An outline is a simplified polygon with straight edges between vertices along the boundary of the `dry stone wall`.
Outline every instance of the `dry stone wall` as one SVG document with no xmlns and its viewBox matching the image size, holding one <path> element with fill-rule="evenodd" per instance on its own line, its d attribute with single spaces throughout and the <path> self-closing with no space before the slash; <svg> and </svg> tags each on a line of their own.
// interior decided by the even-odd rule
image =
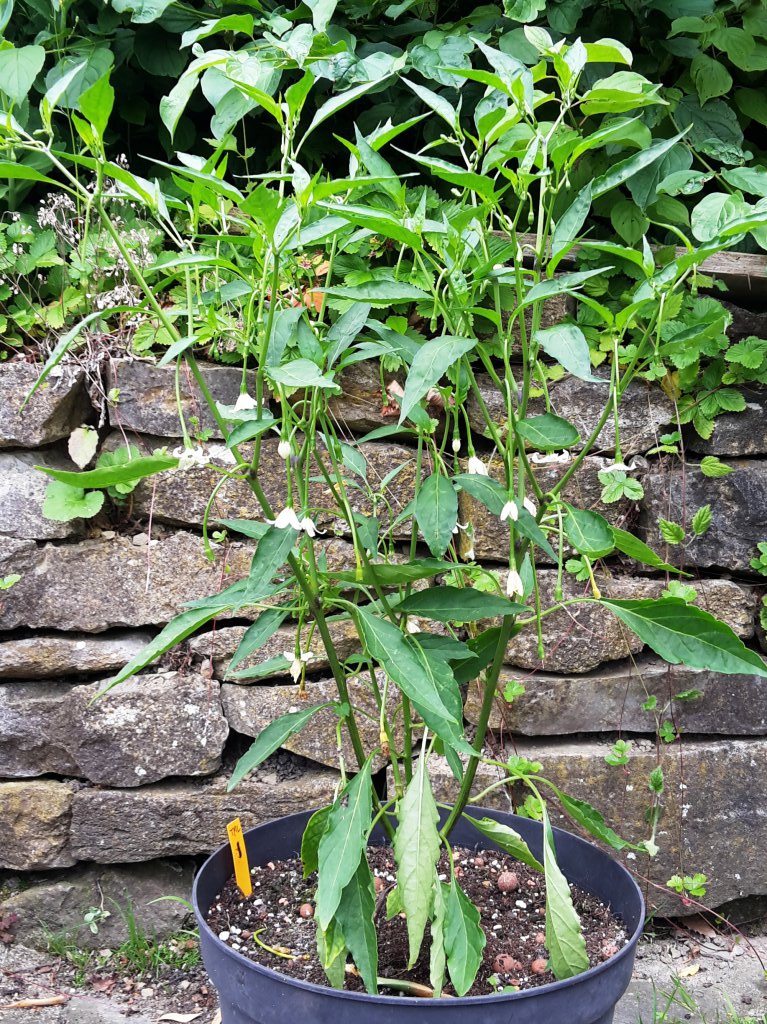
<svg viewBox="0 0 767 1024">
<path fill-rule="evenodd" d="M 20 409 L 38 371 L 31 364 L 0 363 L 0 577 L 18 573 L 20 581 L 0 597 L 0 912 L 13 910 L 28 941 L 40 941 L 40 905 L 52 926 L 80 930 L 95 886 L 133 904 L 152 930 L 176 928 L 179 917 L 142 907 L 152 895 L 187 893 L 194 860 L 223 842 L 227 822 L 239 815 L 245 826 L 330 801 L 337 783 L 335 718 L 321 715 L 232 793 L 225 792 L 232 765 L 256 733 L 299 700 L 285 666 L 256 683 L 227 677 L 229 663 L 246 627 L 242 619 L 216 621 L 162 661 L 93 703 L 110 678 L 189 601 L 215 592 L 247 574 L 254 547 L 248 540 L 213 545 L 213 561 L 205 557 L 201 531 L 205 505 L 219 475 L 205 469 L 162 474 L 140 485 L 122 507 L 94 520 L 54 524 L 41 514 L 46 482 L 35 466 L 71 467 L 65 441 L 74 427 L 99 421 L 81 372 L 64 369 Z M 764 680 L 666 666 L 603 609 L 586 605 L 544 619 L 542 661 L 535 637 L 523 634 L 510 641 L 501 683 L 521 680 L 527 692 L 510 706 L 499 699 L 490 722 L 496 747 L 539 759 L 557 783 L 596 805 L 616 828 L 634 840 L 646 836 L 647 772 L 660 762 L 666 779 L 656 861 L 634 860 L 651 902 L 667 913 L 685 911 L 663 886 L 673 872 L 706 871 L 711 904 L 767 892 L 767 867 L 760 851 L 767 843 L 763 796 L 767 789 L 767 688 Z M 662 392 L 637 384 L 629 390 L 621 421 L 621 447 L 645 486 L 645 501 L 601 505 L 598 471 L 613 459 L 614 433 L 605 427 L 596 449 L 570 484 L 567 499 L 635 532 L 671 561 L 683 556 L 701 606 L 724 618 L 748 644 L 755 645 L 762 580 L 748 565 L 758 542 L 767 539 L 767 392 L 752 389 L 745 414 L 721 417 L 709 442 L 687 435 L 688 465 L 667 457 L 644 457 L 675 414 Z M 115 360 L 108 367 L 105 385 L 120 392 L 100 429 L 100 445 L 107 451 L 128 442 L 145 452 L 182 443 L 173 370 L 142 361 Z M 393 377 L 363 362 L 346 372 L 333 412 L 345 429 L 359 434 L 392 422 L 386 387 Z M 395 517 L 409 502 L 417 468 L 413 451 L 401 443 L 365 444 L 371 479 L 382 479 L 395 464 L 406 466 L 386 488 L 379 506 Z M 464 493 L 461 497 L 462 549 L 489 564 L 505 546 L 504 527 Z M 595 423 L 606 387 L 565 379 L 552 388 L 552 408 L 587 434 Z M 598 581 L 604 593 L 621 597 L 658 596 L 667 581 L 624 558 L 604 562 Z M 707 502 L 715 514 L 710 532 L 683 550 L 665 546 L 657 530 L 658 516 L 685 523 Z M 212 514 L 223 519 L 259 516 L 249 490 L 233 481 L 219 490 Z M 317 638 L 303 633 L 300 646 L 315 653 L 307 685 L 312 702 L 332 692 L 328 664 Z M 217 442 L 194 382 L 182 372 L 180 383 L 184 421 Z M 325 514 L 323 548 L 331 567 L 354 564 L 339 522 Z M 240 388 L 239 370 L 209 365 L 204 376 L 218 401 L 232 404 Z M 237 668 L 252 667 L 295 648 L 295 629 L 287 624 Z M 277 442 L 265 440 L 263 486 L 277 506 L 283 497 Z M 718 454 L 736 469 L 730 476 L 706 480 L 694 465 L 706 454 Z M 635 754 L 626 766 L 610 767 L 603 760 L 617 736 L 633 739 Z M 332 634 L 341 660 L 358 650 L 353 630 L 335 623 Z M 665 745 L 655 738 L 658 717 L 671 719 L 682 738 Z M 535 466 L 543 487 L 550 487 L 567 466 L 543 461 Z M 488 379 L 479 378 L 484 400 L 500 422 L 503 409 Z M 476 722 L 479 692 L 471 685 L 466 691 L 465 718 Z M 439 792 L 448 798 L 454 784 L 446 766 L 434 776 Z M 363 679 L 351 685 L 363 708 L 371 697 Z M 555 571 L 543 568 L 542 596 L 553 592 Z M 20 878 L 37 882 L 41 903 L 27 896 Z M 319 482 L 311 498 L 320 507 L 332 504 Z M 371 512 L 370 500 L 352 491 L 356 511 Z M 488 801 L 506 807 L 510 796 L 499 790 Z M 393 536 L 406 540 L 410 527 L 399 525 Z M 477 791 L 494 779 L 483 769 Z M 693 690 L 701 694 L 692 701 L 676 696 Z M 586 586 L 567 579 L 572 594 Z M 654 696 L 656 712 L 642 709 Z"/>
</svg>

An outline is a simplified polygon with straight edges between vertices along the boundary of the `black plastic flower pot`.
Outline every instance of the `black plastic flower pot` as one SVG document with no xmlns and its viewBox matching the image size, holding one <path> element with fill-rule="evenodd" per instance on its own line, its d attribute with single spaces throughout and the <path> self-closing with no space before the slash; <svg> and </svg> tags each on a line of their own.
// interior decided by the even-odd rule
<svg viewBox="0 0 767 1024">
<path fill-rule="evenodd" d="M 194 883 L 193 901 L 200 932 L 203 959 L 209 975 L 219 994 L 223 1024 L 421 1024 L 466 1024 L 477 1021 L 486 1024 L 611 1024 L 616 1004 L 630 983 L 638 940 L 644 923 L 644 899 L 632 876 L 622 865 L 588 842 L 559 829 L 554 829 L 558 861 L 568 880 L 601 899 L 622 919 L 630 939 L 612 958 L 574 978 L 517 993 L 445 999 L 403 997 L 347 992 L 297 980 L 256 964 L 222 942 L 206 923 L 205 915 L 234 869 L 229 845 L 221 846 L 204 864 Z M 245 841 L 251 866 L 298 855 L 304 828 L 311 810 L 272 821 L 246 832 Z M 537 822 L 495 810 L 474 808 L 477 813 L 510 825 L 522 835 L 538 858 L 542 857 L 542 826 Z M 494 845 L 461 819 L 452 834 L 452 842 L 473 848 L 494 849 Z M 374 833 L 372 842 L 384 842 L 383 833 Z"/>
</svg>

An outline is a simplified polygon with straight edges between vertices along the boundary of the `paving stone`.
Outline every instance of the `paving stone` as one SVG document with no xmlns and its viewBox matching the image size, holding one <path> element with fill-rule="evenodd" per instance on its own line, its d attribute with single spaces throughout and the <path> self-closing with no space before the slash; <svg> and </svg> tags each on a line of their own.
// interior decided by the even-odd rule
<svg viewBox="0 0 767 1024">
<path fill-rule="evenodd" d="M 689 466 L 663 465 L 647 474 L 644 480 L 645 494 L 637 527 L 638 535 L 670 562 L 688 567 L 710 568 L 714 566 L 733 571 L 750 570 L 750 560 L 758 554 L 756 547 L 758 543 L 767 539 L 767 461 L 735 459 L 727 461 L 734 471 L 725 477 L 706 478 L 700 469 Z M 689 541 L 685 546 L 666 545 L 657 524 L 660 518 L 679 523 L 687 530 Z M 694 537 L 691 528 L 692 519 L 698 509 L 707 504 L 711 506 L 712 520 L 710 528 L 700 537 Z"/>
<path fill-rule="evenodd" d="M 684 734 L 742 735 L 767 736 L 767 680 L 749 675 L 730 675 L 669 665 L 651 654 L 636 659 L 606 665 L 588 675 L 558 675 L 542 672 L 527 675 L 507 668 L 502 670 L 498 686 L 499 694 L 510 680 L 522 682 L 526 692 L 509 704 L 500 695 L 495 701 L 490 721 L 492 730 L 529 736 L 550 736 L 617 731 L 641 733 L 655 732 L 656 715 L 660 721 L 668 719 Z M 466 719 L 477 723 L 481 700 L 480 684 L 476 681 L 469 686 L 465 708 Z M 701 695 L 695 699 L 674 699 L 676 695 L 697 690 Z M 657 707 L 652 711 L 644 711 L 642 705 L 654 696 Z"/>
<path fill-rule="evenodd" d="M 40 634 L 30 637 L 0 641 L 0 679 L 39 679 L 51 677 L 63 677 L 111 671 L 122 667 L 144 648 L 153 635 L 145 631 L 122 631 L 102 636 L 55 634 Z"/>
<path fill-rule="evenodd" d="M 74 463 L 58 454 L 14 451 L 0 453 L 0 535 L 23 539 L 59 539 L 81 534 L 83 530 L 83 520 L 73 520 L 65 523 L 52 521 L 43 515 L 42 508 L 49 480 L 36 466 L 41 465 L 55 469 L 76 470 Z"/>
<path fill-rule="evenodd" d="M 58 373 L 54 370 L 22 409 L 25 398 L 39 377 L 40 367 L 30 363 L 20 362 L 5 362 L 0 365 L 0 448 L 35 448 L 65 438 L 93 412 L 86 392 L 82 370 L 67 368 Z"/>
<path fill-rule="evenodd" d="M 193 776 L 213 773 L 220 767 L 223 748 L 229 729 L 222 712 L 218 682 L 196 673 L 164 672 L 137 676 L 117 686 L 104 697 L 92 703 L 108 682 L 104 680 L 88 685 L 70 685 L 42 682 L 15 682 L 0 684 L 0 775 L 16 778 L 53 773 L 81 777 L 102 785 L 134 787 L 172 776 Z"/>
<path fill-rule="evenodd" d="M 3 840 L 0 844 L 0 868 L 24 871 L 68 866 L 74 864 L 77 859 L 70 850 L 69 835 L 73 796 L 76 785 L 49 780 L 29 781 L 0 781 L 0 818 Z"/>
<path fill-rule="evenodd" d="M 84 788 L 75 794 L 71 832 L 72 851 L 78 859 L 106 863 L 133 863 L 155 858 L 193 855 L 210 852 L 226 841 L 226 825 L 239 816 L 244 829 L 294 812 L 322 806 L 332 801 L 339 774 L 327 768 L 310 768 L 282 778 L 267 765 L 257 775 L 243 782 L 232 793 L 226 794 L 227 772 L 215 777 L 197 781 L 184 780 L 159 783 L 133 790 Z"/>
<path fill-rule="evenodd" d="M 178 413 L 176 390 L 176 368 L 172 365 L 161 367 L 149 362 L 119 359 L 111 361 L 108 376 L 108 389 L 119 388 L 119 400 L 109 407 L 109 423 L 115 428 L 168 438 L 176 438 L 183 435 Z M 212 416 L 188 366 L 182 365 L 179 372 L 179 385 L 182 414 L 191 436 L 205 430 L 207 435 L 221 440 L 221 434 Z M 240 392 L 242 373 L 239 368 L 202 363 L 200 368 L 207 385 L 216 401 L 223 405 L 235 405 Z M 254 375 L 248 377 L 250 390 L 255 393 Z"/>
</svg>

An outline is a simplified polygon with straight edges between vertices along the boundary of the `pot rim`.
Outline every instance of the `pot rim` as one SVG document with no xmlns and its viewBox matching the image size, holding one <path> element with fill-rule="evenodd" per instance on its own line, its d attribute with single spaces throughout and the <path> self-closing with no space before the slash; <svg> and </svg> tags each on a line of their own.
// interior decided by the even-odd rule
<svg viewBox="0 0 767 1024">
<path fill-rule="evenodd" d="M 644 897 L 634 877 L 626 867 L 594 844 L 567 830 L 552 826 L 554 834 L 566 835 L 584 847 L 610 860 L 619 867 L 629 881 L 639 902 L 639 922 L 628 940 L 619 951 L 608 959 L 571 978 L 559 980 L 519 992 L 450 997 L 449 1004 L 470 1007 L 496 1003 L 500 1000 L 518 1001 L 544 995 L 589 981 L 608 971 L 628 956 L 632 955 L 642 933 L 646 914 L 646 907 Z M 198 888 L 200 880 L 212 860 L 230 845 L 223 842 L 206 859 L 195 876 L 192 893 L 193 908 L 199 926 L 224 954 L 239 964 L 282 984 L 329 997 L 363 1002 L 375 1001 L 381 1003 L 401 1006 L 404 997 L 348 991 L 297 979 L 258 963 L 233 949 L 220 939 L 207 923 L 198 903 Z M 275 821 L 288 822 L 292 819 L 307 818 L 314 812 L 315 808 L 262 822 L 245 831 L 245 836 Z M 415 1001 L 424 1006 L 443 1004 L 443 1000 L 422 996 L 407 996 L 408 1003 Z M 491 808 L 468 805 L 465 810 L 516 817 L 513 813 Z"/>
</svg>

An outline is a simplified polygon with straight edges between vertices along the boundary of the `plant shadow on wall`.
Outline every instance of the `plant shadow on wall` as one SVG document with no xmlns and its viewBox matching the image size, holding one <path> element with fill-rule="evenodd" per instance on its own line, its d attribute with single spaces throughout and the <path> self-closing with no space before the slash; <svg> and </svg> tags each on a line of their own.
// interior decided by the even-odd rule
<svg viewBox="0 0 767 1024">
<path fill-rule="evenodd" d="M 486 68 L 445 67 L 445 74 L 481 83 L 485 97 L 468 123 L 444 97 L 410 82 L 434 129 L 435 142 L 407 158 L 417 177 L 399 178 L 387 158 L 402 127 L 388 125 L 346 141 L 350 171 L 341 179 L 309 173 L 300 161 L 307 138 L 374 86 L 366 83 L 329 99 L 308 119 L 301 116 L 315 82 L 310 71 L 276 99 L 252 86 L 250 92 L 283 137 L 278 169 L 240 188 L 229 180 L 224 145 L 207 160 L 186 158 L 171 167 L 175 189 L 167 191 L 104 159 L 103 139 L 114 95 L 104 78 L 74 120 L 84 147 L 75 154 L 51 146 L 54 99 L 42 101 L 43 131 L 29 135 L 9 116 L 1 129 L 6 147 L 46 159 L 61 181 L 9 162 L 4 172 L 62 187 L 109 234 L 142 295 L 144 316 L 165 330 L 171 342 L 161 362 L 186 361 L 232 454 L 230 467 L 213 464 L 221 480 L 246 480 L 263 510 L 259 521 L 227 520 L 214 525 L 258 541 L 249 576 L 188 607 L 110 682 L 115 687 L 218 616 L 255 615 L 233 660 L 234 678 L 254 679 L 276 666 L 236 671 L 236 664 L 265 644 L 287 618 L 320 637 L 338 690 L 335 699 L 290 710 L 263 731 L 232 773 L 232 788 L 323 709 L 337 715 L 341 780 L 335 802 L 311 816 L 302 840 L 305 869 L 317 869 L 316 930 L 318 955 L 332 986 L 343 986 L 350 955 L 369 993 L 378 990 L 375 886 L 364 849 L 375 824 L 389 837 L 396 862 L 396 904 L 405 914 L 411 967 L 430 934 L 429 989 L 438 996 L 448 982 L 458 997 L 472 990 L 486 944 L 477 911 L 461 888 L 451 842 L 453 828 L 469 829 L 545 876 L 545 943 L 555 979 L 574 978 L 590 966 L 568 883 L 557 863 L 546 798 L 554 797 L 577 825 L 616 850 L 655 852 L 655 828 L 642 844 L 620 839 L 593 807 L 562 792 L 531 759 L 486 757 L 483 744 L 507 644 L 524 629 L 534 634 L 543 659 L 542 622 L 558 610 L 596 603 L 670 663 L 767 677 L 767 666 L 724 624 L 679 596 L 625 601 L 601 596 L 593 564 L 616 549 L 646 566 L 685 577 L 637 538 L 563 499 L 564 490 L 608 423 L 615 428 L 616 462 L 603 473 L 603 486 L 628 487 L 617 419 L 626 389 L 639 375 L 657 376 L 668 318 L 702 261 L 767 225 L 767 212 L 751 207 L 723 220 L 705 244 L 655 254 L 644 238 L 637 249 L 591 240 L 586 227 L 593 203 L 662 158 L 685 134 L 659 139 L 576 188 L 571 184 L 585 156 L 634 132 L 640 110 L 662 104 L 656 86 L 634 72 L 584 79 L 592 64 L 631 62 L 626 48 L 613 42 L 554 44 L 546 32 L 531 28 L 525 37 L 541 58 L 533 68 L 479 41 Z M 343 370 L 370 358 L 402 373 L 402 387 L 388 392 L 393 422 L 355 443 L 343 437 L 330 407 Z M 243 392 L 232 407 L 213 401 L 193 349 L 217 315 L 222 292 L 238 303 L 237 343 L 243 362 Z M 86 494 L 206 462 L 206 454 L 188 438 L 183 454 L 160 452 L 77 473 L 46 470 L 58 486 Z M 542 823 L 539 857 L 509 824 L 465 812 L 480 763 L 505 773 L 479 796 L 507 785 L 528 790 L 523 812 Z M 397 513 L 373 496 L 363 442 L 393 435 L 410 445 L 415 482 L 411 501 Z M 177 250 L 142 268 L 104 207 L 106 183 L 145 208 Z M 459 520 L 459 494 L 481 504 L 508 529 L 507 568 L 492 573 L 474 564 L 471 537 Z M 563 374 L 609 386 L 589 437 L 550 410 L 549 383 Z M 564 295 L 589 312 L 591 330 L 611 355 L 604 377 L 595 377 L 586 337 L 576 318 L 542 327 L 544 302 Z M 631 295 L 615 310 L 586 293 L 587 282 L 617 264 L 632 267 Z M 431 789 L 428 764 L 443 755 L 455 777 L 456 800 L 440 808 Z M 366 750 L 360 734 L 356 687 L 364 687 L 374 702 L 379 741 Z M 533 453 L 564 452 L 560 479 L 544 492 L 530 464 Z M 351 565 L 338 566 L 317 524 L 330 519 L 351 539 Z M 465 733 L 460 687 L 479 679 L 483 696 L 475 736 Z M 261 480 L 266 459 L 284 466 L 286 505 L 272 508 Z M 114 310 L 97 310 L 60 339 L 40 380 L 77 344 L 81 331 Z M 360 652 L 340 662 L 330 635 L 336 623 L 353 625 Z M 381 757 L 390 763 L 394 796 L 387 801 L 373 787 L 373 764 Z M 491 415 L 477 381 L 478 370 L 489 377 L 504 403 L 502 420 Z M 557 273 L 576 244 L 599 266 Z M 303 693 L 308 653 L 296 643 L 289 670 Z M 556 566 L 551 604 L 539 583 L 539 566 Z M 586 591 L 568 585 L 565 562 L 575 560 Z M 471 399 L 480 411 L 483 432 L 476 437 L 466 410 Z M 406 552 L 394 545 L 404 526 L 411 538 Z M 347 732 L 354 757 L 344 758 L 341 731 Z M 255 367 L 255 387 L 246 389 L 246 366 Z M 531 414 L 532 399 L 541 398 L 546 412 Z M 77 177 L 83 170 L 96 176 L 91 188 Z"/>
</svg>

